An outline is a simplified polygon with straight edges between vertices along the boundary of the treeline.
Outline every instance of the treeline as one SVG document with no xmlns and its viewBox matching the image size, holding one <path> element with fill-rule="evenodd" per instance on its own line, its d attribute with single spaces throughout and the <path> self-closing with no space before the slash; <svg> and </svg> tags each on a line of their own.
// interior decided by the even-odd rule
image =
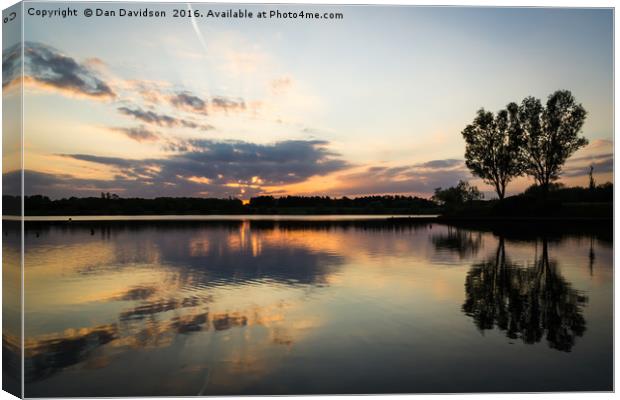
<svg viewBox="0 0 620 400">
<path fill-rule="evenodd" d="M 457 186 L 445 189 L 438 188 L 432 198 L 442 206 L 442 216 L 465 218 L 521 218 L 525 217 L 564 218 L 602 218 L 609 219 L 613 217 L 613 184 L 609 182 L 599 185 L 592 184 L 588 187 L 568 187 L 555 183 L 543 188 L 534 184 L 522 193 L 502 199 L 483 200 L 480 192 L 474 187 L 465 182 L 461 181 Z"/>
<path fill-rule="evenodd" d="M 137 198 L 124 198 L 117 196 L 88 197 L 82 198 L 73 197 L 53 200 L 46 196 L 36 195 L 24 197 L 25 215 L 142 215 L 189 214 L 240 213 L 243 209 L 241 200 L 235 199 L 196 198 L 179 197 L 177 198 L 165 197 L 151 199 Z M 7 196 L 3 196 L 3 204 L 7 202 Z"/>
<path fill-rule="evenodd" d="M 99 197 L 51 199 L 41 195 L 28 196 L 24 197 L 25 215 L 35 216 L 70 215 L 197 215 L 282 214 L 286 215 L 339 214 L 428 214 L 483 216 L 531 216 L 540 215 L 593 216 L 597 217 L 611 215 L 613 198 L 613 183 L 608 183 L 586 187 L 564 187 L 560 184 L 552 184 L 544 194 L 540 186 L 534 185 L 520 194 L 500 200 L 483 200 L 480 191 L 464 182 L 460 182 L 457 186 L 445 189 L 437 189 L 432 199 L 394 195 L 332 198 L 327 196 L 260 196 L 252 198 L 245 204 L 237 198 L 219 199 L 215 198 L 163 197 L 151 199 L 139 198 L 123 198 L 116 195 L 103 194 Z M 3 200 L 3 215 L 20 215 L 21 197 L 4 195 Z"/>
<path fill-rule="evenodd" d="M 592 180 L 591 187 L 566 187 L 560 184 L 552 184 L 548 192 L 544 194 L 542 188 L 536 185 L 532 185 L 519 196 L 529 198 L 538 198 L 545 196 L 550 202 L 575 203 L 609 203 L 613 202 L 613 185 L 610 181 L 596 186 Z"/>
<path fill-rule="evenodd" d="M 434 201 L 413 196 L 371 196 L 352 198 L 333 198 L 325 196 L 288 196 L 284 197 L 262 196 L 251 198 L 247 204 L 236 198 L 221 199 L 211 198 L 163 197 L 151 199 L 137 198 L 123 198 L 116 195 L 102 194 L 102 197 L 89 197 L 81 198 L 73 197 L 54 200 L 42 195 L 26 196 L 24 199 L 25 215 L 49 216 L 54 215 L 203 215 L 226 214 L 362 214 L 366 213 L 381 214 L 426 214 L 436 213 L 441 210 Z M 14 215 L 19 213 L 20 205 L 20 197 L 4 195 L 3 200 L 3 215 Z"/>
<path fill-rule="evenodd" d="M 432 200 L 411 196 L 386 195 L 382 196 L 368 196 L 352 198 L 345 197 L 339 198 L 333 198 L 326 196 L 287 196 L 283 197 L 261 196 L 250 199 L 249 208 L 261 210 L 312 209 L 340 210 L 345 211 L 358 210 L 370 212 L 379 212 L 383 210 L 391 212 L 397 211 L 426 213 L 433 212 L 438 210 L 438 205 Z"/>
</svg>

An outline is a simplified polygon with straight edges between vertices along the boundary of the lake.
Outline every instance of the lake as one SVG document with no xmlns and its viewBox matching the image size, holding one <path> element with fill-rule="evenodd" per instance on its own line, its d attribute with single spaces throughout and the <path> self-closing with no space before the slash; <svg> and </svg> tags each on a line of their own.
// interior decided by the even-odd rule
<svg viewBox="0 0 620 400">
<path fill-rule="evenodd" d="M 613 245 L 610 225 L 544 228 L 540 226 L 456 226 L 426 221 L 404 220 L 345 220 L 309 217 L 301 220 L 131 221 L 26 222 L 25 281 L 25 396 L 95 396 L 442 392 L 612 390 L 613 354 Z M 18 257 L 17 241 L 4 239 L 3 250 L 6 257 Z"/>
</svg>

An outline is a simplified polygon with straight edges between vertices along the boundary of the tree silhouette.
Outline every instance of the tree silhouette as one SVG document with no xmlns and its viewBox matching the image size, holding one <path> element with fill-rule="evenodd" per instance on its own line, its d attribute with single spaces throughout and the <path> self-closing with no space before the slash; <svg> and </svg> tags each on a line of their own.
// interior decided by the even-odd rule
<svg viewBox="0 0 620 400">
<path fill-rule="evenodd" d="M 481 200 L 483 196 L 479 191 L 477 187 L 470 185 L 467 181 L 460 180 L 456 186 L 443 189 L 440 187 L 435 189 L 432 200 L 437 202 L 443 205 L 450 206 L 460 205 L 477 200 Z"/>
<path fill-rule="evenodd" d="M 592 165 L 590 165 L 589 174 L 589 189 L 590 191 L 594 191 L 596 188 L 596 183 L 594 178 L 593 175 L 594 166 Z"/>
<path fill-rule="evenodd" d="M 491 112 L 480 109 L 472 124 L 468 125 L 461 133 L 466 143 L 466 150 L 465 154 L 466 164 L 473 174 L 481 178 L 488 184 L 493 186 L 500 200 L 504 198 L 506 187 L 509 181 L 523 173 L 523 164 L 520 156 L 523 136 L 521 132 L 518 116 L 518 106 L 514 103 L 509 103 L 506 109 L 498 111 L 496 116 Z"/>
<path fill-rule="evenodd" d="M 533 97 L 526 97 L 519 107 L 518 114 L 520 126 L 523 131 L 523 166 L 527 174 L 531 175 L 541 187 L 544 194 L 548 192 L 550 183 L 558 179 L 563 165 L 574 152 L 588 143 L 587 138 L 578 136 L 585 120 L 587 112 L 582 105 L 577 103 L 570 91 L 566 90 L 558 90 L 549 96 L 545 107 L 543 107 L 540 100 Z"/>
<path fill-rule="evenodd" d="M 587 301 L 586 297 L 572 287 L 558 272 L 556 263 L 549 260 L 547 242 L 544 238 L 542 253 L 533 266 L 521 267 L 510 262 L 505 253 L 504 239 L 500 238 L 495 257 L 485 262 L 473 265 L 466 278 L 465 286 L 466 299 L 462 307 L 463 312 L 474 319 L 476 326 L 482 331 L 496 327 L 505 332 L 508 338 L 519 339 L 528 344 L 537 343 L 545 337 L 550 347 L 562 351 L 570 351 L 575 343 L 575 338 L 583 335 L 587 326 L 581 310 Z"/>
</svg>

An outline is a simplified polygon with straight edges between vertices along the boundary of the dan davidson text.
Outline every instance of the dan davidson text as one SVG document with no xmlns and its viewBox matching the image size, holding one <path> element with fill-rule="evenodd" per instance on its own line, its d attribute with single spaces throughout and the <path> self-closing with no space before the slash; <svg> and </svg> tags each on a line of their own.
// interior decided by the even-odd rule
<svg viewBox="0 0 620 400">
<path fill-rule="evenodd" d="M 166 11 L 160 10 L 151 10 L 147 8 L 141 9 L 130 9 L 120 8 L 117 10 L 106 10 L 98 8 L 94 9 L 94 16 L 111 17 L 117 17 L 115 16 L 124 17 L 166 17 Z"/>
</svg>

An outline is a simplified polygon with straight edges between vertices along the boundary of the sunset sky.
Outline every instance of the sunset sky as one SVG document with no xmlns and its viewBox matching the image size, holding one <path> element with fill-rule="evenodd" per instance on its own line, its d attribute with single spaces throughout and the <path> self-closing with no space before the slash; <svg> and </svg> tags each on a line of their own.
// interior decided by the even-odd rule
<svg viewBox="0 0 620 400">
<path fill-rule="evenodd" d="M 25 17 L 25 83 L 24 116 L 26 193 L 59 197 L 97 195 L 104 190 L 124 197 L 191 196 L 248 198 L 258 194 L 311 194 L 328 195 L 409 194 L 430 196 L 435 188 L 455 185 L 459 179 L 469 179 L 491 196 L 491 187 L 470 176 L 463 163 L 464 143 L 460 133 L 480 107 L 495 111 L 530 94 L 544 100 L 556 89 L 569 89 L 589 113 L 582 133 L 591 141 L 565 165 L 563 183 L 586 185 L 588 167 L 593 163 L 597 182 L 611 181 L 613 164 L 613 15 L 610 9 L 443 8 L 347 6 L 276 6 L 281 10 L 331 11 L 344 13 L 344 20 L 238 20 L 171 18 L 173 8 L 187 8 L 183 4 L 151 7 L 169 12 L 166 19 L 81 17 L 85 5 L 73 4 L 80 16 L 68 20 Z M 18 95 L 12 63 L 4 63 L 4 95 Z M 532 181 L 522 178 L 508 185 L 509 194 L 523 190 Z M 224 10 L 231 7 L 202 4 L 193 7 L 200 10 Z M 275 6 L 242 6 L 253 11 L 268 10 Z M 118 9 L 121 5 L 97 3 L 100 8 Z M 8 47 L 2 57 L 6 62 L 12 51 Z M 3 173 L 16 175 L 5 165 Z"/>
</svg>

